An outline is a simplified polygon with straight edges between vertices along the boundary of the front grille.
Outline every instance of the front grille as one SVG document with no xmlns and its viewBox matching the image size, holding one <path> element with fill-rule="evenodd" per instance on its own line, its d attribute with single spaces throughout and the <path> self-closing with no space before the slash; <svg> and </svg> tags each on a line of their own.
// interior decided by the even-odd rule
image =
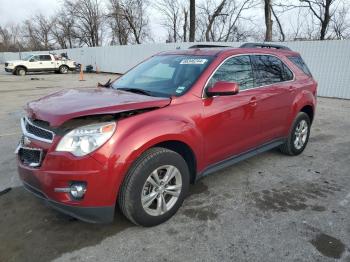
<svg viewBox="0 0 350 262">
<path fill-rule="evenodd" d="M 40 149 L 23 147 L 19 147 L 18 152 L 18 154 L 20 161 L 24 164 L 32 167 L 36 167 L 40 166 L 42 158 L 42 150 Z"/>
<path fill-rule="evenodd" d="M 7 67 L 9 63 L 5 63 L 5 67 Z"/>
<path fill-rule="evenodd" d="M 27 118 L 22 118 L 21 123 L 23 134 L 29 137 L 46 142 L 51 143 L 54 137 L 54 133 L 51 131 L 44 128 L 38 126 L 34 124 Z"/>
</svg>

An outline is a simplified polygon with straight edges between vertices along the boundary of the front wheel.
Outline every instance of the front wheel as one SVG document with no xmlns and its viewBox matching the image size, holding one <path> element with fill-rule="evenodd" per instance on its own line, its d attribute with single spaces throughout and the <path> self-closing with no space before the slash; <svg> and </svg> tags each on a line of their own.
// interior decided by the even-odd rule
<svg viewBox="0 0 350 262">
<path fill-rule="evenodd" d="M 163 148 L 156 147 L 146 151 L 133 165 L 129 171 L 120 190 L 119 199 L 119 206 L 126 217 L 134 223 L 143 226 L 154 226 L 164 222 L 174 215 L 182 204 L 188 191 L 190 179 L 188 167 L 184 159 L 176 152 Z"/>
<path fill-rule="evenodd" d="M 16 75 L 21 76 L 25 76 L 26 74 L 26 69 L 22 67 L 18 67 L 16 70 Z"/>
<path fill-rule="evenodd" d="M 284 144 L 280 146 L 280 149 L 282 153 L 289 155 L 298 155 L 303 152 L 308 142 L 310 133 L 311 126 L 311 122 L 309 117 L 306 113 L 302 112 L 299 112 L 294 121 L 289 135 L 288 138 Z"/>
</svg>

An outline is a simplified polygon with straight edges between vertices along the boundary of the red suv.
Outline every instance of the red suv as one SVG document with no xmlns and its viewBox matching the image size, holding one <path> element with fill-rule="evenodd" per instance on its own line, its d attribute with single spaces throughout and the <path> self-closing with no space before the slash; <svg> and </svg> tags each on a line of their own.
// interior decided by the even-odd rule
<svg viewBox="0 0 350 262">
<path fill-rule="evenodd" d="M 26 188 L 58 210 L 87 222 L 112 222 L 117 202 L 126 217 L 137 225 L 152 226 L 166 221 L 178 210 L 187 194 L 190 184 L 202 177 L 259 153 L 277 147 L 285 154 L 298 155 L 303 151 L 308 141 L 315 110 L 317 84 L 299 54 L 281 46 L 249 43 L 239 48 L 202 48 L 198 46 L 185 50 L 161 53 L 146 60 L 116 80 L 97 88 L 66 89 L 29 103 L 26 108 L 27 116 L 21 119 L 23 135 L 17 150 L 19 175 Z"/>
</svg>

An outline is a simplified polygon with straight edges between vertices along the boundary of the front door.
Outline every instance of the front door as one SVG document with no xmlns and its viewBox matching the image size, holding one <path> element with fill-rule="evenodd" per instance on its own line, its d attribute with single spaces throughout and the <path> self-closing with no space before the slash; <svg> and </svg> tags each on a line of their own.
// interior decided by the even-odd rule
<svg viewBox="0 0 350 262">
<path fill-rule="evenodd" d="M 39 71 L 41 69 L 42 61 L 41 63 L 39 55 L 36 55 L 32 56 L 29 60 L 28 72 L 29 71 Z"/>
<path fill-rule="evenodd" d="M 221 65 L 212 76 L 207 84 L 206 89 L 212 86 L 215 82 L 220 81 L 234 82 L 239 83 L 240 91 L 237 95 L 209 97 L 203 99 L 204 113 L 204 119 L 202 129 L 205 146 L 205 158 L 210 165 L 248 150 L 256 146 L 261 142 L 260 133 L 260 120 L 256 118 L 259 107 L 259 103 L 258 99 L 259 91 L 254 88 L 254 80 L 250 56 L 246 55 L 241 55 L 229 58 Z"/>
</svg>

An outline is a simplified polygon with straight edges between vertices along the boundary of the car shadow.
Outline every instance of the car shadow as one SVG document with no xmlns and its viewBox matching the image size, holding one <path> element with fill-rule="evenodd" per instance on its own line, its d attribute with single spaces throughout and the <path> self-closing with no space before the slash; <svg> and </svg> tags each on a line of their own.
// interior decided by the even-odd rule
<svg viewBox="0 0 350 262">
<path fill-rule="evenodd" d="M 86 223 L 60 213 L 48 206 L 41 200 L 37 198 L 27 191 L 22 187 L 15 187 L 17 188 L 8 189 L 1 191 L 0 198 L 0 261 L 28 261 L 28 257 L 33 257 L 35 261 L 50 261 L 60 256 L 65 253 L 74 251 L 89 246 L 93 246 L 98 244 L 107 237 L 115 235 L 123 231 L 128 228 L 136 226 L 124 217 L 119 209 L 116 210 L 114 222 L 110 224 L 94 224 Z M 189 199 L 199 194 L 209 194 L 208 188 L 201 179 L 195 185 L 191 185 L 188 197 Z"/>
<path fill-rule="evenodd" d="M 134 225 L 124 217 L 119 210 L 116 211 L 114 223 L 108 224 L 93 224 L 85 223 L 62 214 L 48 207 L 40 200 L 36 198 L 22 187 L 18 187 L 0 196 L 0 261 L 27 261 L 31 256 L 36 261 L 49 261 L 59 256 L 64 253 L 80 249 L 84 247 L 98 244 L 105 238 L 116 234 Z"/>
</svg>

